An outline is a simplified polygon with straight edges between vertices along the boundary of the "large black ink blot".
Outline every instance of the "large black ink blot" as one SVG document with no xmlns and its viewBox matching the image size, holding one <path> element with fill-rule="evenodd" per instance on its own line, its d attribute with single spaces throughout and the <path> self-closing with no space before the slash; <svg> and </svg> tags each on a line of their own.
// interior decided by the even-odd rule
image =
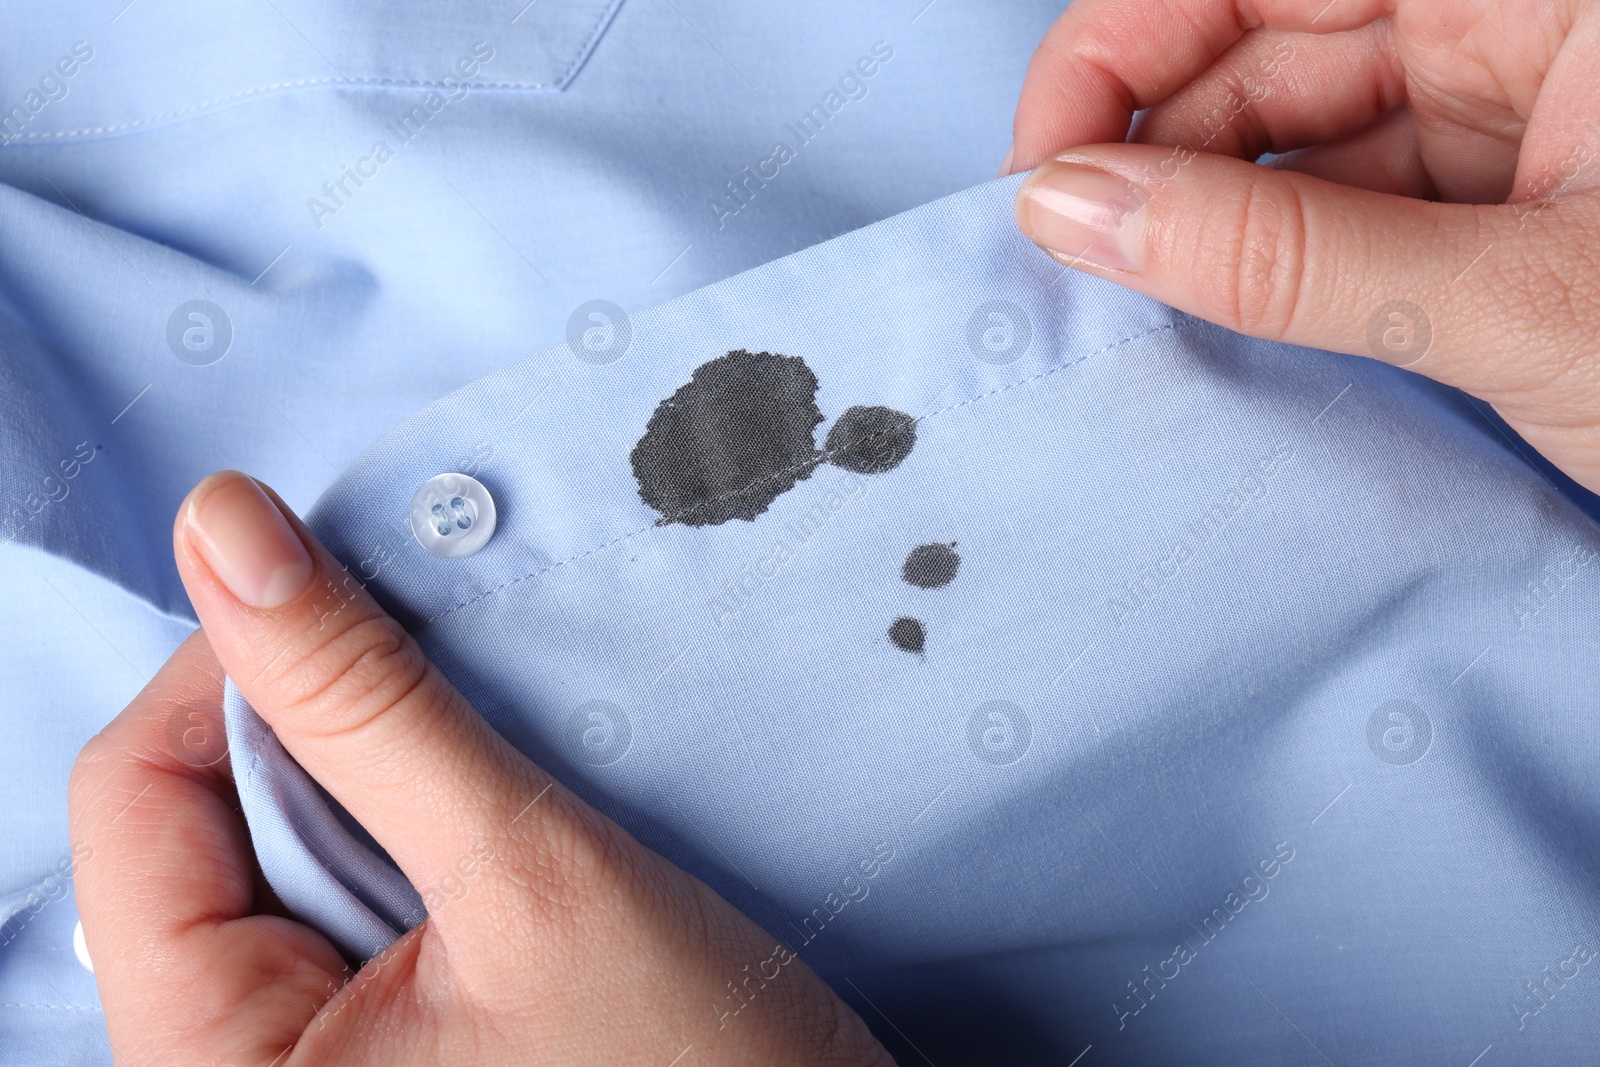
<svg viewBox="0 0 1600 1067">
<path fill-rule="evenodd" d="M 661 514 L 658 524 L 681 522 L 692 526 L 717 525 L 735 518 L 753 521 L 775 498 L 809 476 L 821 460 L 812 433 L 823 417 L 815 402 L 818 380 L 801 358 L 738 350 L 698 366 L 689 382 L 658 406 L 630 457 L 642 500 Z"/>
<path fill-rule="evenodd" d="M 882 406 L 848 408 L 835 422 L 821 451 L 814 446 L 814 429 L 823 419 L 814 399 L 819 382 L 802 358 L 737 350 L 697 367 L 688 383 L 658 405 L 630 458 L 642 500 L 661 514 L 657 525 L 680 522 L 693 526 L 716 525 L 737 518 L 752 522 L 779 496 L 810 475 L 820 463 L 831 462 L 855 473 L 878 474 L 898 466 L 916 445 L 915 419 L 906 413 Z"/>
<path fill-rule="evenodd" d="M 856 473 L 877 474 L 896 468 L 911 452 L 916 442 L 916 422 L 912 416 L 892 408 L 877 406 L 855 406 L 848 409 L 836 420 L 827 437 L 825 445 L 826 458 L 834 464 Z"/>
</svg>

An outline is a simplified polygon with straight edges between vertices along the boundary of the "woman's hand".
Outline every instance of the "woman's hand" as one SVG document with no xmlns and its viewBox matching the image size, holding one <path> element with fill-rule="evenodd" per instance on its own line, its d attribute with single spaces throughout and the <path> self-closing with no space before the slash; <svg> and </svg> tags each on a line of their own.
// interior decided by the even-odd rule
<svg viewBox="0 0 1600 1067">
<path fill-rule="evenodd" d="M 486 724 L 425 657 L 411 637 L 355 585 L 282 502 L 236 471 L 203 480 L 181 508 L 173 536 L 179 569 L 204 628 L 187 640 L 134 702 L 83 749 L 69 791 L 73 839 L 94 851 L 78 875 L 78 902 L 117 1062 L 124 1065 L 477 1064 L 890 1064 L 864 1024 L 799 959 L 698 881 L 643 847 L 519 754 Z M 285 916 L 257 873 L 226 760 L 202 767 L 169 744 L 170 723 L 217 724 L 225 671 L 299 762 L 366 827 L 428 900 L 444 898 L 427 919 L 353 975 L 325 937 Z M 445 897 L 429 889 L 458 882 L 467 890 Z"/>
<path fill-rule="evenodd" d="M 1016 114 L 1014 147 L 1002 171 L 1038 168 L 1018 193 L 1017 218 L 1024 232 L 1062 261 L 1242 333 L 1385 359 L 1464 389 L 1490 402 L 1519 433 L 1578 482 L 1600 492 L 1600 6 L 1590 0 L 1075 0 L 1035 53 Z M 1272 169 L 1251 164 L 1262 153 L 1287 153 Z"/>
</svg>

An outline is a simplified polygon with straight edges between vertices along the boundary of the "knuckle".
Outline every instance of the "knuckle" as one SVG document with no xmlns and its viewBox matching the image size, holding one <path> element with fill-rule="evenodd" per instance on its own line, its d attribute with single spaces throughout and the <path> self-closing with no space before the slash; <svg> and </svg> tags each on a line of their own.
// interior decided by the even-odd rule
<svg viewBox="0 0 1600 1067">
<path fill-rule="evenodd" d="M 1593 339 L 1600 328 L 1600 227 L 1593 218 L 1571 221 L 1557 232 L 1554 240 L 1543 246 L 1539 262 L 1522 274 L 1527 291 L 1527 307 L 1533 310 L 1537 320 L 1531 324 L 1534 336 L 1546 338 L 1551 350 L 1549 363 L 1561 384 L 1594 386 L 1597 367 Z"/>
<path fill-rule="evenodd" d="M 813 996 L 808 997 L 791 1007 L 791 1024 L 806 1046 L 814 1050 L 810 1062 L 837 1067 L 893 1067 L 894 1061 L 854 1010 L 818 982 L 819 988 Z"/>
<path fill-rule="evenodd" d="M 69 775 L 68 788 L 69 813 L 86 809 L 103 789 L 110 761 L 121 753 L 102 733 L 96 733 L 83 747 L 76 756 Z"/>
<path fill-rule="evenodd" d="M 1560 423 L 1592 416 L 1600 392 L 1600 360 L 1596 360 L 1592 340 L 1600 324 L 1600 229 L 1585 218 L 1552 211 L 1548 219 L 1540 219 L 1532 239 L 1508 243 L 1488 269 L 1491 281 L 1479 299 L 1478 330 L 1487 335 L 1484 369 L 1493 373 L 1493 390 L 1511 395 L 1504 398 Z"/>
<path fill-rule="evenodd" d="M 1494 339 L 1487 347 L 1501 350 L 1501 357 L 1512 380 L 1505 383 L 1522 390 L 1542 390 L 1552 388 L 1571 371 L 1580 352 L 1566 342 L 1564 324 L 1578 317 L 1571 290 L 1563 286 L 1551 286 L 1551 276 L 1542 269 L 1529 270 L 1525 262 L 1491 271 L 1496 299 L 1481 310 L 1479 324 Z"/>
<path fill-rule="evenodd" d="M 1224 269 L 1208 270 L 1201 262 L 1199 278 L 1206 307 L 1214 309 L 1227 320 L 1225 324 L 1247 335 L 1272 340 L 1284 338 L 1298 311 L 1304 263 L 1304 207 L 1290 182 L 1251 182 L 1238 196 L 1220 204 L 1214 221 L 1215 239 L 1207 244 L 1223 251 Z"/>
<path fill-rule="evenodd" d="M 517 893 L 526 918 L 547 934 L 560 935 L 596 926 L 612 913 L 630 909 L 627 899 L 641 892 L 652 892 L 638 856 L 638 846 L 616 825 L 603 818 L 557 785 L 539 806 L 538 818 L 521 818 L 512 827 L 514 861 L 505 874 Z"/>
<path fill-rule="evenodd" d="M 413 695 L 425 681 L 429 667 L 425 655 L 397 621 L 380 612 L 353 621 L 342 628 L 315 635 L 306 646 L 262 682 L 278 713 L 300 731 L 323 736 L 358 731 Z"/>
</svg>

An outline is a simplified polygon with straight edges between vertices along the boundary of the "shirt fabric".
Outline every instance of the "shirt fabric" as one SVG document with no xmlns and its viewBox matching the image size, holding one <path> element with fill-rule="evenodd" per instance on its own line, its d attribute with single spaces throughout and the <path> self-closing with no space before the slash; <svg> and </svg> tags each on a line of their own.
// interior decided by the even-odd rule
<svg viewBox="0 0 1600 1067">
<path fill-rule="evenodd" d="M 71 876 L 85 862 L 66 836 L 64 786 L 73 755 L 194 627 L 167 541 L 178 500 L 207 471 L 239 466 L 277 487 L 495 725 L 541 765 L 803 953 L 905 1062 L 1339 1062 L 1583 1062 L 1597 993 L 1595 707 L 1596 530 L 1459 394 L 1371 362 L 1248 341 L 1059 267 L 1020 239 L 1008 219 L 1014 181 L 979 185 L 1001 154 L 1026 57 L 1058 11 L 1046 3 L 817 5 L 779 10 L 693 0 L 555 3 L 466 10 L 277 2 L 206 9 L 66 4 L 13 16 L 0 55 L 0 418 L 5 586 L 19 601 L 0 653 L 8 700 L 5 846 L 0 855 L 0 1064 L 110 1062 L 92 978 L 74 957 Z M 352 952 L 373 951 L 415 917 L 416 894 L 298 771 L 235 695 L 227 704 L 235 769 L 263 866 L 286 901 Z M 703 373 L 779 383 L 816 436 L 785 491 L 658 510 L 706 458 L 669 433 L 641 447 L 654 415 Z M 443 471 L 473 472 L 495 497 L 500 523 L 482 552 L 450 561 L 423 552 L 407 525 L 411 493 Z"/>
<path fill-rule="evenodd" d="M 564 340 L 574 311 L 599 298 L 635 311 L 988 178 L 1006 146 L 1010 116 L 1030 51 L 1059 12 L 1058 3 L 1015 0 L 1002 6 L 822 3 L 777 8 L 696 0 L 488 5 L 313 3 L 66 3 L 11 8 L 0 49 L 0 580 L 16 602 L 0 641 L 6 752 L 0 863 L 0 1063 L 77 1065 L 111 1060 L 92 976 L 76 960 L 65 789 L 79 747 L 122 708 L 196 624 L 172 562 L 169 524 L 185 492 L 210 470 L 234 466 L 265 480 L 303 514 L 341 470 L 387 429 L 452 390 Z M 191 301 L 209 301 L 209 328 L 191 319 Z M 777 141 L 793 151 L 771 176 Z"/>
<path fill-rule="evenodd" d="M 1493 1043 L 1509 1063 L 1585 1056 L 1600 985 L 1583 983 L 1597 916 L 1592 868 L 1594 820 L 1600 541 L 1592 524 L 1521 460 L 1457 393 L 1382 363 L 1244 339 L 1054 263 L 1011 224 L 1016 177 L 947 198 L 631 316 L 602 361 L 567 343 L 482 379 L 408 419 L 349 467 L 310 512 L 310 526 L 502 734 L 650 846 L 705 880 L 844 990 L 879 1027 L 942 1064 L 961 1055 L 905 1037 L 937 1018 L 978 1046 L 967 1062 L 1066 1062 L 1090 1044 L 1099 1062 L 1457 1063 Z M 363 958 L 421 915 L 417 891 L 355 834 L 233 690 L 226 701 L 235 770 L 264 868 L 284 901 Z M 446 559 L 422 550 L 407 520 L 416 488 L 442 472 L 471 473 L 494 497 L 498 525 L 480 552 Z M 1011 1034 L 957 999 L 969 969 L 998 974 Z M 796 462 L 774 442 L 808 404 Z M 753 463 L 731 481 L 719 470 L 730 454 L 778 458 Z M 663 472 L 689 488 L 660 505 Z M 918 648 L 896 637 L 900 622 L 915 622 Z"/>
</svg>

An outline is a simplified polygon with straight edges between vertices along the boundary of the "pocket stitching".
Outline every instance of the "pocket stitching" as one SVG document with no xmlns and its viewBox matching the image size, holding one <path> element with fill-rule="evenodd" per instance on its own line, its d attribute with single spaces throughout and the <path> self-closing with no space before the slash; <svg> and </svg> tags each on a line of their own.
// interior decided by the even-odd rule
<svg viewBox="0 0 1600 1067">
<path fill-rule="evenodd" d="M 603 9 L 591 33 L 578 50 L 571 63 L 551 85 L 556 88 L 563 88 L 573 78 L 595 48 L 600 37 L 609 26 L 624 0 L 612 0 L 609 4 Z"/>
<path fill-rule="evenodd" d="M 439 80 L 412 80 L 389 78 L 343 78 L 327 76 L 274 83 L 228 93 L 153 116 L 114 125 L 71 130 L 23 132 L 0 140 L 0 147 L 19 142 L 57 141 L 114 134 L 183 118 L 226 104 L 260 95 L 333 85 L 345 85 L 354 87 L 442 89 L 450 88 Z M 602 11 L 589 35 L 578 49 L 572 61 L 552 82 L 471 82 L 473 90 L 562 91 L 590 56 L 624 0 L 613 0 Z"/>
</svg>

